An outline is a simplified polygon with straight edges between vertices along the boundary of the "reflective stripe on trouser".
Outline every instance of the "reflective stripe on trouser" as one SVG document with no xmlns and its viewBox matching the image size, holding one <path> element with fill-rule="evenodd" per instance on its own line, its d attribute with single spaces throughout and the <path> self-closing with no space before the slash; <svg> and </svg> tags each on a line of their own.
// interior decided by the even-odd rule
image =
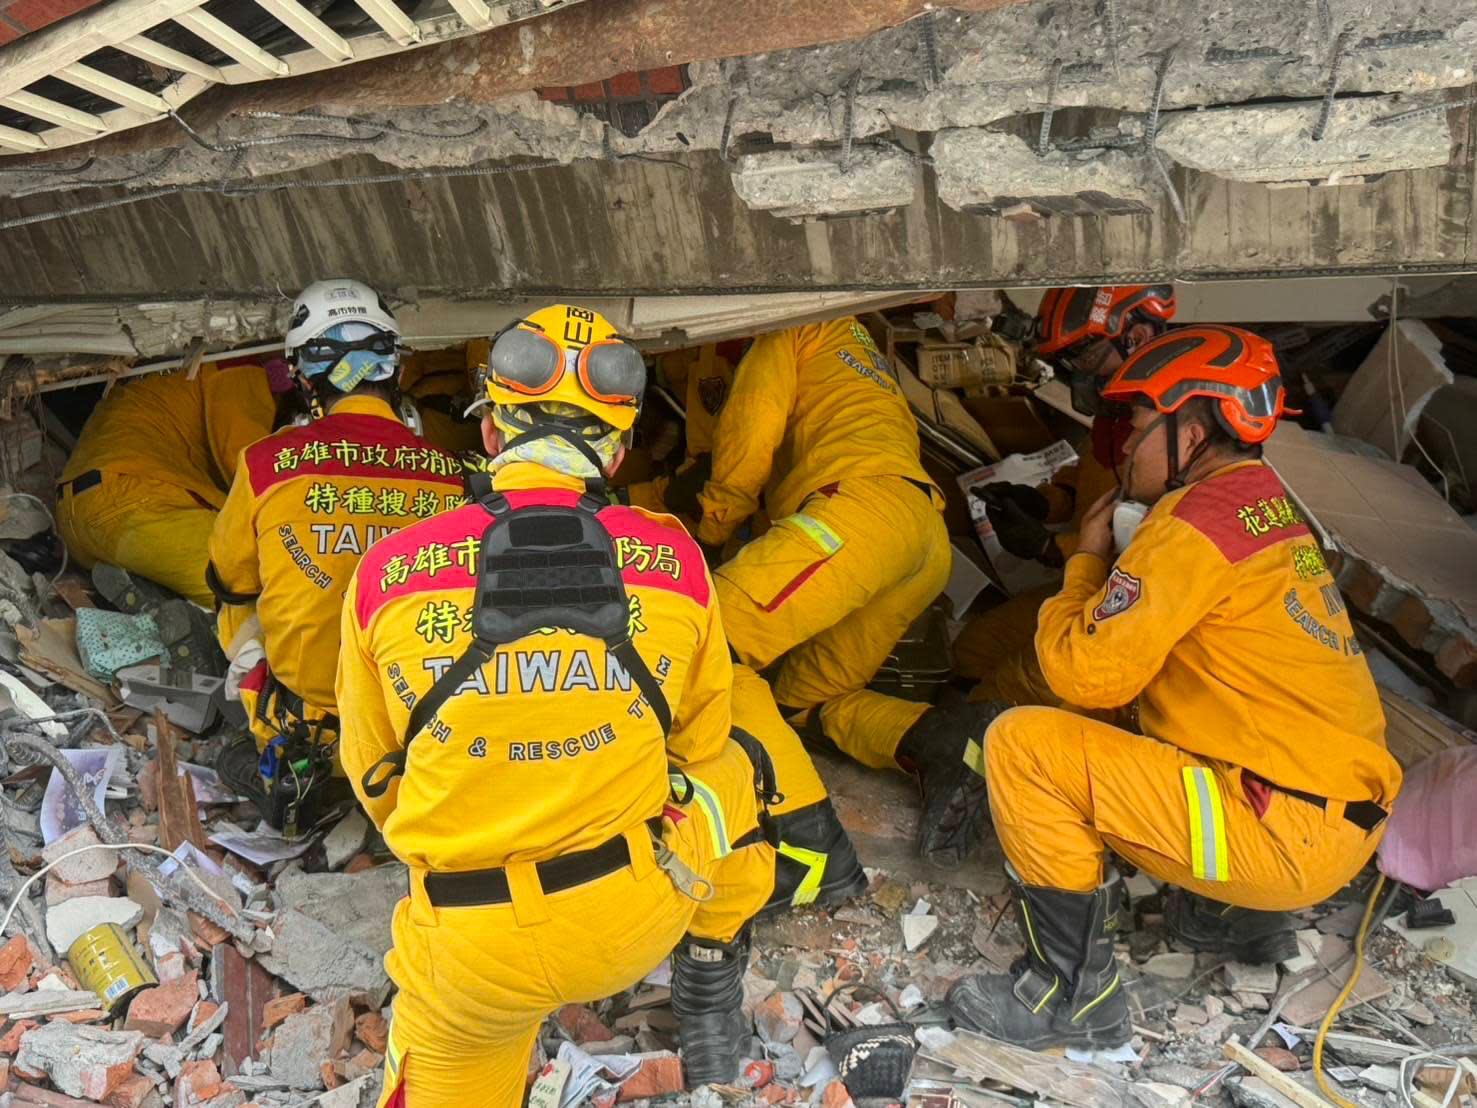
<svg viewBox="0 0 1477 1108">
<path fill-rule="evenodd" d="M 715 579 L 726 635 L 743 662 L 761 671 L 783 655 L 785 659 L 773 686 L 775 700 L 790 709 L 826 706 L 820 717 L 825 734 L 842 750 L 868 766 L 890 767 L 899 740 L 924 707 L 900 700 L 890 712 L 867 698 L 848 705 L 841 700 L 864 689 L 903 633 L 942 590 L 948 579 L 952 558 L 944 522 L 926 495 L 903 478 L 875 477 L 842 482 L 834 495 L 812 495 L 796 515 L 782 519 L 718 570 Z"/>
<path fill-rule="evenodd" d="M 1260 820 L 1245 797 L 1239 767 L 1205 761 L 1174 746 L 1060 709 L 1026 706 L 1003 713 L 986 732 L 985 758 L 993 823 L 1007 857 L 1026 885 L 1090 892 L 1102 881 L 1104 849 L 1108 847 L 1152 876 L 1224 903 L 1265 910 L 1296 910 L 1327 898 L 1353 878 L 1373 853 L 1381 834 L 1364 832 L 1342 817 L 1342 804 L 1332 803 L 1325 809 L 1277 792 Z"/>
<path fill-rule="evenodd" d="M 388 1106 L 402 1080 L 407 1108 L 461 1108 L 468 1105 L 517 1106 L 521 1101 L 535 1037 L 543 1018 L 566 1003 L 590 1003 L 628 988 L 665 958 L 685 933 L 727 942 L 765 902 L 773 885 L 774 850 L 762 841 L 717 857 L 704 803 L 688 802 L 666 819 L 664 841 L 693 871 L 713 886 L 713 896 L 701 905 L 682 895 L 656 863 L 645 823 L 627 832 L 633 865 L 580 886 L 545 894 L 532 862 L 507 866 L 512 904 L 464 908 L 434 908 L 425 897 L 422 874 L 412 873 L 410 895 L 396 906 L 392 927 L 394 944 L 385 968 L 401 990 L 395 1000 L 381 1106 Z M 758 826 L 752 764 L 737 744 L 729 743 L 717 759 L 685 768 L 721 809 L 732 843 Z"/>
<path fill-rule="evenodd" d="M 79 494 L 64 491 L 58 503 L 57 528 L 74 561 L 86 569 L 99 562 L 111 563 L 161 585 L 203 606 L 214 607 L 214 598 L 205 582 L 209 538 L 218 514 L 185 489 L 124 474 L 105 473 L 101 483 Z"/>
</svg>

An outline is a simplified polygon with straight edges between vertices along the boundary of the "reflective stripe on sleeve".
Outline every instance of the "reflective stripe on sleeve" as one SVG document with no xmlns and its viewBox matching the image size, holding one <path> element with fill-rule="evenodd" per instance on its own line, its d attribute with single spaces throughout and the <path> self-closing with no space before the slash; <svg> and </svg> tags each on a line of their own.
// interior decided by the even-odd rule
<svg viewBox="0 0 1477 1108">
<path fill-rule="evenodd" d="M 693 792 L 691 802 L 701 808 L 707 817 L 706 821 L 711 837 L 715 859 L 724 857 L 731 853 L 730 842 L 726 827 L 726 822 L 720 801 L 712 789 L 698 779 L 689 775 L 688 780 L 691 784 Z"/>
</svg>

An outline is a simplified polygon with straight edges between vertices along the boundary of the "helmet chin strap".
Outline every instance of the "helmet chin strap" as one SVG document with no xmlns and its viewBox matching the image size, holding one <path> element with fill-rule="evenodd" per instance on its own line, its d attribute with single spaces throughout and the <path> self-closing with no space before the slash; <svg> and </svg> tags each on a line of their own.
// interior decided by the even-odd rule
<svg viewBox="0 0 1477 1108">
<path fill-rule="evenodd" d="M 1204 438 L 1192 451 L 1183 468 L 1179 467 L 1178 452 L 1178 426 L 1177 413 L 1171 411 L 1162 417 L 1166 423 L 1168 472 L 1166 483 L 1166 491 L 1174 491 L 1184 486 L 1191 472 L 1210 446 L 1210 438 Z"/>
<path fill-rule="evenodd" d="M 596 471 L 597 477 L 584 479 L 588 491 L 596 495 L 603 494 L 606 484 L 604 465 L 599 456 L 575 429 L 555 422 L 541 422 L 543 423 L 507 442 L 508 447 L 545 438 L 559 438 L 573 447 L 588 460 Z"/>
</svg>

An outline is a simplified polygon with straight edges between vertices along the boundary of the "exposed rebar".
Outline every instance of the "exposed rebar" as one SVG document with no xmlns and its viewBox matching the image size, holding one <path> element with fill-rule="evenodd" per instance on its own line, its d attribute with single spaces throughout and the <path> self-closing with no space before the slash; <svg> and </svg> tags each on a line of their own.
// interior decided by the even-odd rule
<svg viewBox="0 0 1477 1108">
<path fill-rule="evenodd" d="M 1145 128 L 1144 143 L 1147 149 L 1153 149 L 1157 136 L 1157 130 L 1167 76 L 1177 51 L 1177 46 L 1171 46 L 1163 52 L 1156 67 L 1156 80 Z"/>
<path fill-rule="evenodd" d="M 1314 142 L 1321 141 L 1325 135 L 1333 113 L 1341 66 L 1352 34 L 1351 30 L 1347 29 L 1340 33 L 1335 41 L 1330 61 L 1328 77 L 1319 118 L 1310 136 Z"/>
<path fill-rule="evenodd" d="M 853 147 L 855 102 L 860 79 L 859 69 L 852 76 L 846 85 L 842 129 L 842 150 L 840 168 L 842 173 L 849 173 Z"/>
<path fill-rule="evenodd" d="M 1048 79 L 1045 107 L 1042 115 L 1036 148 L 1037 157 L 1044 157 L 1050 149 L 1050 134 L 1055 110 L 1054 103 L 1063 66 L 1061 59 L 1055 59 L 1052 65 Z"/>
<path fill-rule="evenodd" d="M 924 85 L 926 90 L 933 91 L 942 81 L 942 73 L 939 56 L 936 23 L 938 11 L 929 11 L 918 19 L 918 31 L 924 59 Z"/>
</svg>

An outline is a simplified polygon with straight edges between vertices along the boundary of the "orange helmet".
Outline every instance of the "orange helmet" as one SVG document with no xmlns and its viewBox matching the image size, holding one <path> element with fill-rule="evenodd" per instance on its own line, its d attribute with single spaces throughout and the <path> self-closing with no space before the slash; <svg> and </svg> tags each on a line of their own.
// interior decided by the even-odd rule
<svg viewBox="0 0 1477 1108">
<path fill-rule="evenodd" d="M 1074 346 L 1097 339 L 1119 340 L 1125 335 L 1135 312 L 1166 324 L 1175 314 L 1175 299 L 1172 285 L 1130 285 L 1120 286 L 1054 288 L 1047 291 L 1037 312 L 1035 353 L 1043 358 L 1058 354 Z"/>
<path fill-rule="evenodd" d="M 1143 397 L 1162 413 L 1174 413 L 1193 397 L 1206 397 L 1216 401 L 1215 410 L 1221 423 L 1238 441 L 1251 446 L 1267 440 L 1280 416 L 1297 413 L 1285 406 L 1285 391 L 1272 344 L 1261 337 L 1240 328 L 1217 325 L 1191 325 L 1158 337 L 1138 348 L 1113 374 L 1102 391 L 1103 399 L 1130 402 Z"/>
</svg>

